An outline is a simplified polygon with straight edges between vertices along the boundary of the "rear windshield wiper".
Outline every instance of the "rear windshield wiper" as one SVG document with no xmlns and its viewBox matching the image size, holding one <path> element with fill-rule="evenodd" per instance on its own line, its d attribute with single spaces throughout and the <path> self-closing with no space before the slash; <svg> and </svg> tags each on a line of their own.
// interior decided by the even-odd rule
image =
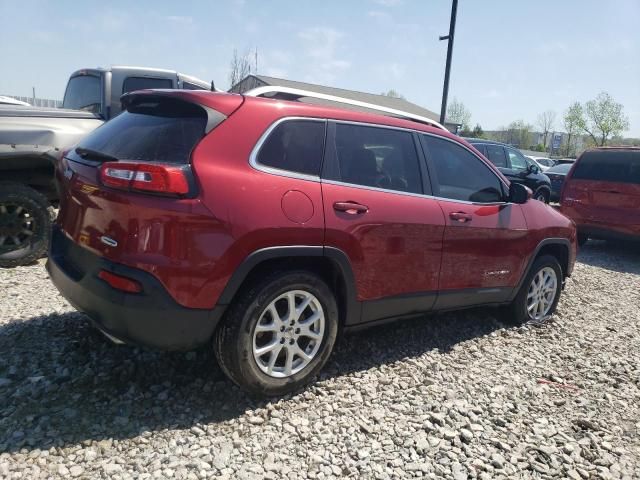
<svg viewBox="0 0 640 480">
<path fill-rule="evenodd" d="M 111 155 L 95 150 L 83 147 L 76 147 L 75 150 L 76 153 L 83 158 L 89 158 L 105 162 L 106 161 L 118 161 L 119 159 Z"/>
</svg>

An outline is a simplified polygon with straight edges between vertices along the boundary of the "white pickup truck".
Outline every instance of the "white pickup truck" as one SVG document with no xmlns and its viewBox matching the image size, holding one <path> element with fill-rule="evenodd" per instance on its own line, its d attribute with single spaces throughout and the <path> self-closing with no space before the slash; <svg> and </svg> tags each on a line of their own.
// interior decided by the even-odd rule
<svg viewBox="0 0 640 480">
<path fill-rule="evenodd" d="M 0 105 L 0 267 L 11 267 L 31 263 L 44 254 L 48 244 L 53 210 L 58 197 L 53 174 L 55 162 L 64 149 L 76 144 L 82 137 L 122 111 L 119 97 L 125 93 L 136 90 L 156 88 L 214 90 L 213 84 L 174 71 L 150 68 L 114 66 L 110 68 L 80 69 L 71 75 L 67 84 L 62 109 L 51 109 L 17 105 Z"/>
</svg>

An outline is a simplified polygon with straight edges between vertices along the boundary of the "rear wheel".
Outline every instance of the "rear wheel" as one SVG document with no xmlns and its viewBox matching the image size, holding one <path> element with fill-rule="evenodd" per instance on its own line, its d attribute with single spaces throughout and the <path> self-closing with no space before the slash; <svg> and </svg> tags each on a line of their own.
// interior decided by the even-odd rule
<svg viewBox="0 0 640 480">
<path fill-rule="evenodd" d="M 512 324 L 519 325 L 527 322 L 540 323 L 551 317 L 555 311 L 560 296 L 562 284 L 562 270 L 557 259 L 550 255 L 543 255 L 535 260 L 521 288 L 513 302 L 505 310 L 505 320 Z"/>
<path fill-rule="evenodd" d="M 262 396 L 282 395 L 297 389 L 311 380 L 326 362 L 333 348 L 338 330 L 338 312 L 334 295 L 324 281 L 313 273 L 301 271 L 275 273 L 245 289 L 230 307 L 215 337 L 215 352 L 221 367 L 231 380 L 249 393 Z"/>
<path fill-rule="evenodd" d="M 549 203 L 550 194 L 547 190 L 541 188 L 541 189 L 537 190 L 535 193 L 533 198 L 544 203 Z"/>
<path fill-rule="evenodd" d="M 49 202 L 43 195 L 31 188 L 20 184 L 10 183 L 0 183 L 0 267 L 13 267 L 32 263 L 39 258 L 46 252 L 50 236 L 52 217 Z"/>
</svg>

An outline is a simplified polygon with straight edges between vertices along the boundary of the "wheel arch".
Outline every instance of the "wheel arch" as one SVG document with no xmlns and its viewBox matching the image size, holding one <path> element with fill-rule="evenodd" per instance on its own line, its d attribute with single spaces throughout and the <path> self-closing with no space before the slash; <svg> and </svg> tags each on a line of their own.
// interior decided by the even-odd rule
<svg viewBox="0 0 640 480">
<path fill-rule="evenodd" d="M 339 320 L 342 326 L 348 326 L 359 322 L 361 313 L 361 304 L 357 300 L 357 293 L 352 269 L 348 257 L 343 251 L 333 247 L 311 246 L 280 246 L 256 250 L 245 258 L 232 275 L 219 298 L 217 304 L 222 305 L 229 305 L 242 287 L 265 273 L 276 269 L 289 270 L 297 270 L 302 269 L 311 271 L 319 275 L 329 286 L 335 294 L 340 316 Z"/>
<path fill-rule="evenodd" d="M 513 301 L 519 292 L 535 261 L 539 257 L 546 254 L 554 256 L 558 261 L 562 270 L 563 282 L 568 276 L 569 259 L 570 251 L 570 240 L 563 238 L 548 238 L 540 242 L 529 259 L 526 267 L 523 272 L 518 284 L 514 289 L 510 297 L 509 301 Z"/>
</svg>

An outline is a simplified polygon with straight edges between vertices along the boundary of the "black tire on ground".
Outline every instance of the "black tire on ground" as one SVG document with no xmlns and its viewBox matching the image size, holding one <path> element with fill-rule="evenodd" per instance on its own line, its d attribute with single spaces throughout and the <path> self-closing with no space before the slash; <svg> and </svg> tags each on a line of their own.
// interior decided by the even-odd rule
<svg viewBox="0 0 640 480">
<path fill-rule="evenodd" d="M 46 197 L 32 188 L 21 184 L 9 182 L 0 182 L 0 267 L 13 267 L 32 263 L 43 256 L 47 250 L 51 233 L 52 215 L 52 209 Z"/>
<path fill-rule="evenodd" d="M 534 320 L 530 315 L 527 309 L 527 296 L 532 282 L 535 276 L 544 268 L 549 267 L 555 271 L 556 277 L 556 288 L 555 297 L 549 310 L 544 319 L 535 320 L 538 322 L 544 321 L 552 316 L 556 309 L 561 294 L 563 275 L 561 267 L 556 257 L 549 255 L 542 255 L 535 260 L 526 277 L 517 295 L 511 304 L 503 308 L 502 317 L 505 322 L 514 325 L 520 325 Z"/>
<path fill-rule="evenodd" d="M 577 236 L 577 240 L 578 246 L 582 247 L 587 242 L 589 238 L 587 235 L 582 233 L 578 233 Z"/>
<path fill-rule="evenodd" d="M 533 198 L 536 200 L 543 201 L 543 202 L 548 204 L 550 200 L 550 193 L 545 189 L 544 188 L 540 188 L 534 193 Z"/>
<path fill-rule="evenodd" d="M 234 298 L 214 336 L 214 350 L 221 368 L 231 380 L 248 393 L 258 396 L 279 396 L 296 390 L 311 380 L 326 363 L 334 346 L 338 330 L 338 311 L 334 295 L 325 282 L 318 276 L 308 271 L 277 271 L 242 287 L 242 291 Z M 274 378 L 261 370 L 253 354 L 253 335 L 261 315 L 270 303 L 281 295 L 292 290 L 297 290 L 311 293 L 319 300 L 325 315 L 324 335 L 321 340 L 319 349 L 309 364 L 296 373 L 284 378 Z"/>
</svg>

